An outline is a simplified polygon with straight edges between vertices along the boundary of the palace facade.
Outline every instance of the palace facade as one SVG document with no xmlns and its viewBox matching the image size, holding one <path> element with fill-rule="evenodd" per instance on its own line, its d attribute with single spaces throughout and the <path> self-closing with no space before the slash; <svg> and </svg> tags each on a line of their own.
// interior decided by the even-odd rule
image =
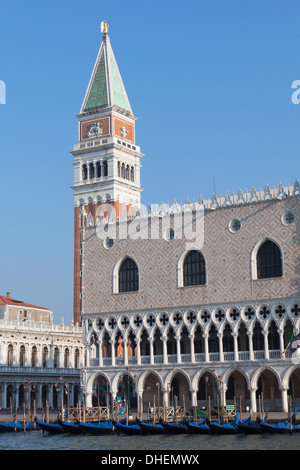
<svg viewBox="0 0 300 470">
<path fill-rule="evenodd" d="M 135 407 L 147 406 L 151 402 L 170 404 L 176 398 L 188 408 L 206 406 L 209 396 L 215 404 L 217 395 L 224 406 L 237 400 L 256 413 L 259 396 L 263 396 L 265 409 L 272 411 L 287 411 L 289 394 L 295 404 L 300 402 L 300 368 L 297 360 L 285 350 L 293 333 L 299 333 L 300 309 L 300 188 L 298 183 L 240 191 L 236 194 L 213 195 L 210 199 L 158 205 L 144 207 L 141 203 L 140 171 L 142 154 L 135 142 L 135 119 L 131 108 L 106 29 L 79 116 L 79 140 L 72 150 L 74 170 L 74 321 L 82 322 L 86 350 L 86 363 L 82 371 L 82 385 L 88 406 L 97 403 L 107 403 L 118 396 L 123 396 Z"/>
<path fill-rule="evenodd" d="M 80 370 L 84 366 L 85 356 L 85 349 L 82 337 L 82 328 L 77 325 L 66 326 L 62 319 L 62 325 L 53 324 L 52 312 L 48 309 L 12 298 L 9 292 L 5 296 L 0 296 L 0 410 L 8 410 L 23 409 L 24 404 L 32 410 L 35 406 L 37 410 L 46 410 L 46 405 L 50 409 L 61 408 L 62 396 L 64 404 L 73 407 L 79 404 L 81 395 L 80 380 Z"/>
</svg>

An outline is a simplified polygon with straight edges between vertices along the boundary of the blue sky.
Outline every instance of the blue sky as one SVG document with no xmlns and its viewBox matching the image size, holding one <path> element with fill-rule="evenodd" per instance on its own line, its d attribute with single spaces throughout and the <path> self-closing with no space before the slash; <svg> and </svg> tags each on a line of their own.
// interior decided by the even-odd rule
<svg viewBox="0 0 300 470">
<path fill-rule="evenodd" d="M 13 297 L 51 308 L 54 314 L 54 321 L 59 323 L 62 316 L 69 325 L 72 318 L 73 296 L 73 172 L 71 150 L 77 139 L 77 120 L 75 115 L 79 112 L 101 41 L 100 22 L 106 19 L 109 24 L 109 35 L 134 114 L 139 118 L 136 125 L 136 141 L 145 155 L 141 172 L 142 200 L 144 204 L 186 199 L 210 198 L 216 188 L 217 194 L 275 185 L 293 183 L 299 176 L 299 145 L 300 105 L 294 105 L 291 100 L 293 81 L 300 80 L 300 5 L 298 0 L 196 0 L 130 1 L 54 0 L 50 2 L 12 0 L 1 4 L 0 53 L 0 79 L 6 83 L 6 105 L 0 105 L 1 204 L 2 210 L 0 240 L 1 254 L 0 293 L 12 292 Z"/>
</svg>

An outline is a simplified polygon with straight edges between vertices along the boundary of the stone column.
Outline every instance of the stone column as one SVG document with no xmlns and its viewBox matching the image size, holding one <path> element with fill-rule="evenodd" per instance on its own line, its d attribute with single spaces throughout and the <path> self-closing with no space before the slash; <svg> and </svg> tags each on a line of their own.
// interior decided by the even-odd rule
<svg viewBox="0 0 300 470">
<path fill-rule="evenodd" d="M 205 344 L 205 362 L 210 362 L 209 359 L 209 349 L 208 340 L 208 336 L 209 335 L 205 334 L 203 336 Z"/>
<path fill-rule="evenodd" d="M 140 338 L 136 338 L 136 342 L 137 352 L 137 364 L 140 365 L 141 365 L 141 351 L 140 346 L 141 348 L 141 342 Z"/>
<path fill-rule="evenodd" d="M 167 347 L 167 342 L 168 338 L 165 336 L 163 338 L 163 362 L 164 364 L 168 364 L 168 360 Z"/>
<path fill-rule="evenodd" d="M 90 344 L 86 344 L 86 366 L 89 367 L 90 365 Z"/>
<path fill-rule="evenodd" d="M 85 399 L 86 407 L 92 407 L 92 395 L 91 393 L 87 393 Z"/>
<path fill-rule="evenodd" d="M 163 392 L 163 403 L 165 407 L 168 407 L 169 405 L 169 393 L 168 389 L 164 389 L 162 390 Z"/>
<path fill-rule="evenodd" d="M 226 404 L 226 395 L 227 387 L 221 380 L 220 382 L 220 403 L 221 407 L 225 408 Z"/>
<path fill-rule="evenodd" d="M 278 332 L 279 332 L 280 346 L 280 352 L 283 352 L 284 350 L 284 339 L 283 334 L 284 336 L 284 331 L 281 329 L 279 329 Z M 283 354 L 281 354 L 280 357 L 280 359 L 283 359 L 285 355 Z"/>
<path fill-rule="evenodd" d="M 256 391 L 257 389 L 253 387 L 251 387 L 250 390 L 250 411 L 253 411 L 251 412 L 256 413 L 257 411 L 256 394 Z"/>
<path fill-rule="evenodd" d="M 127 366 L 128 366 L 128 339 L 125 339 L 124 342 L 124 365 Z"/>
<path fill-rule="evenodd" d="M 42 407 L 42 384 L 37 384 L 36 387 L 36 407 L 37 409 L 41 409 Z"/>
<path fill-rule="evenodd" d="M 110 339 L 111 347 L 111 354 L 112 362 L 112 366 L 115 366 L 115 341 L 114 339 Z"/>
<path fill-rule="evenodd" d="M 15 407 L 19 408 L 19 388 L 20 384 L 16 383 L 17 384 L 14 384 L 15 393 L 15 397 L 14 406 Z"/>
<path fill-rule="evenodd" d="M 180 340 L 180 336 L 175 336 L 177 347 L 177 363 L 180 364 L 181 362 L 181 351 Z"/>
<path fill-rule="evenodd" d="M 269 359 L 269 355 L 268 338 L 268 333 L 267 331 L 263 331 L 264 339 L 264 345 L 265 359 Z"/>
<path fill-rule="evenodd" d="M 103 360 L 102 345 L 102 340 L 99 340 L 98 344 L 99 358 L 99 367 L 102 367 L 103 365 Z"/>
<path fill-rule="evenodd" d="M 7 407 L 6 403 L 7 389 L 7 385 L 6 383 L 2 383 L 0 387 L 0 405 L 1 409 L 5 408 Z"/>
<path fill-rule="evenodd" d="M 195 355 L 194 340 L 194 336 L 192 333 L 190 336 L 189 334 L 190 342 L 191 358 L 191 363 L 195 363 Z"/>
<path fill-rule="evenodd" d="M 282 411 L 284 412 L 288 412 L 288 397 L 287 392 L 288 388 L 283 386 L 281 387 L 280 387 L 282 402 Z"/>
<path fill-rule="evenodd" d="M 234 345 L 234 359 L 236 363 L 239 359 L 238 342 L 238 336 L 236 332 L 233 332 L 232 337 L 233 335 Z"/>
<path fill-rule="evenodd" d="M 247 332 L 247 334 L 249 339 L 248 343 L 249 341 L 249 360 L 253 361 L 254 359 L 253 346 L 253 342 L 252 337 L 253 339 L 253 334 L 251 332 Z"/>
<path fill-rule="evenodd" d="M 196 409 L 197 405 L 197 390 L 192 390 L 191 393 L 192 407 L 195 407 Z"/>
<path fill-rule="evenodd" d="M 219 360 L 220 362 L 224 362 L 223 345 L 223 338 L 221 333 L 217 333 L 219 334 L 217 335 L 219 340 Z"/>
<path fill-rule="evenodd" d="M 153 342 L 153 338 L 151 338 L 149 339 L 150 347 L 150 363 L 151 365 L 154 364 L 154 357 Z"/>
<path fill-rule="evenodd" d="M 1 344 L 1 355 L 0 364 L 3 365 L 7 365 L 7 345 L 5 341 L 2 341 Z"/>
<path fill-rule="evenodd" d="M 142 400 L 143 390 L 138 389 L 137 392 L 137 412 L 139 417 L 142 417 L 143 409 L 143 402 Z"/>
</svg>

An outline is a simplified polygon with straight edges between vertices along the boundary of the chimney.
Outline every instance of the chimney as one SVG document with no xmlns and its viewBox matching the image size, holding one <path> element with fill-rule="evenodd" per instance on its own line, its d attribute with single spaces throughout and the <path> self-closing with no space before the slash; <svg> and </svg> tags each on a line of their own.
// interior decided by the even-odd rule
<svg viewBox="0 0 300 470">
<path fill-rule="evenodd" d="M 6 297 L 11 298 L 11 292 L 7 292 Z"/>
</svg>

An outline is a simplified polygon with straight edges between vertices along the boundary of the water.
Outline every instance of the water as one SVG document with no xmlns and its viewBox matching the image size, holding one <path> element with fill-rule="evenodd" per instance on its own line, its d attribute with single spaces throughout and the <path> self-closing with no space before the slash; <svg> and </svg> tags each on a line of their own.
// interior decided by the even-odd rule
<svg viewBox="0 0 300 470">
<path fill-rule="evenodd" d="M 287 434 L 277 435 L 264 434 L 260 435 L 247 435 L 241 434 L 229 436 L 215 435 L 190 435 L 186 434 L 178 435 L 137 436 L 115 435 L 93 436 L 95 435 L 77 435 L 67 434 L 53 435 L 38 430 L 25 433 L 0 433 L 0 450 L 51 450 L 82 450 L 105 451 L 167 451 L 172 450 L 180 451 L 229 450 L 300 450 L 300 433 L 291 435 Z"/>
</svg>

